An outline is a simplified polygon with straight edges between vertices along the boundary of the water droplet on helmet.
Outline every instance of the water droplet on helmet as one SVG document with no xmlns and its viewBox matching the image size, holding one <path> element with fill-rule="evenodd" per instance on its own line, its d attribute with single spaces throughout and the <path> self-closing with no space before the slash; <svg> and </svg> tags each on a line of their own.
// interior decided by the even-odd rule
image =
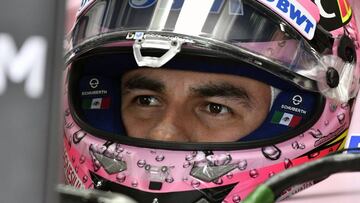
<svg viewBox="0 0 360 203">
<path fill-rule="evenodd" d="M 345 120 L 345 115 L 346 114 L 342 113 L 338 115 L 337 114 L 337 118 L 340 124 L 343 124 Z"/>
<path fill-rule="evenodd" d="M 122 153 L 124 151 L 124 147 L 123 149 L 120 144 L 116 144 L 115 151 L 118 153 Z"/>
<path fill-rule="evenodd" d="M 85 175 L 82 180 L 83 180 L 83 183 L 86 183 L 88 180 L 88 176 Z"/>
<path fill-rule="evenodd" d="M 226 174 L 226 176 L 228 179 L 232 179 L 233 177 L 233 173 L 229 172 L 230 173 Z"/>
<path fill-rule="evenodd" d="M 73 134 L 73 140 L 74 144 L 78 144 L 87 134 L 87 133 L 81 130 L 78 131 Z"/>
<path fill-rule="evenodd" d="M 335 112 L 337 108 L 337 105 L 335 104 L 330 104 L 330 112 Z"/>
<path fill-rule="evenodd" d="M 145 166 L 145 170 L 148 171 L 150 171 L 151 167 L 151 165 L 150 164 L 146 164 Z"/>
<path fill-rule="evenodd" d="M 284 164 L 285 169 L 287 169 L 293 166 L 293 164 L 291 160 L 289 159 L 285 159 Z"/>
<path fill-rule="evenodd" d="M 168 177 L 164 180 L 168 183 L 170 183 L 174 182 L 174 178 L 172 177 Z"/>
<path fill-rule="evenodd" d="M 185 159 L 186 161 L 190 161 L 195 157 L 191 155 L 190 155 L 186 155 Z"/>
<path fill-rule="evenodd" d="M 281 152 L 279 148 L 278 148 L 274 145 L 271 146 L 263 147 L 262 150 L 263 155 L 268 159 L 272 160 L 276 160 L 280 158 L 281 154 Z"/>
<path fill-rule="evenodd" d="M 224 184 L 223 183 L 223 182 L 222 178 L 219 178 L 215 180 L 212 182 L 218 185 Z"/>
<path fill-rule="evenodd" d="M 65 116 L 69 116 L 70 115 L 70 111 L 71 110 L 67 109 L 64 111 Z"/>
<path fill-rule="evenodd" d="M 247 167 L 247 161 L 245 160 L 241 160 L 238 165 L 239 169 L 241 170 L 245 170 Z"/>
<path fill-rule="evenodd" d="M 126 175 L 122 173 L 121 173 L 116 176 L 116 180 L 121 183 L 123 183 L 126 179 Z"/>
<path fill-rule="evenodd" d="M 157 155 L 155 159 L 156 161 L 160 162 L 164 160 L 165 158 L 165 156 L 163 155 Z"/>
<path fill-rule="evenodd" d="M 268 56 L 272 56 L 274 51 L 273 48 L 268 48 L 266 51 L 265 55 Z"/>
<path fill-rule="evenodd" d="M 191 186 L 194 188 L 198 188 L 200 186 L 200 182 L 196 180 L 192 180 L 191 182 Z"/>
<path fill-rule="evenodd" d="M 79 160 L 80 164 L 83 164 L 84 163 L 86 159 L 84 155 L 81 155 L 80 159 Z"/>
<path fill-rule="evenodd" d="M 191 166 L 192 165 L 191 162 L 188 161 L 183 164 L 183 168 L 187 168 Z"/>
<path fill-rule="evenodd" d="M 347 110 L 349 108 L 349 104 L 347 103 L 343 103 L 342 105 L 341 103 L 341 108 L 345 110 Z"/>
<path fill-rule="evenodd" d="M 296 141 L 292 143 L 292 148 L 295 149 L 299 149 L 299 143 Z"/>
<path fill-rule="evenodd" d="M 325 126 L 328 126 L 329 124 L 329 120 L 326 120 L 324 123 Z"/>
<path fill-rule="evenodd" d="M 101 167 L 101 165 L 99 161 L 97 160 L 95 160 L 93 166 L 94 166 L 94 170 L 95 172 L 99 170 Z"/>
<path fill-rule="evenodd" d="M 320 155 L 320 152 L 313 152 L 315 153 L 311 153 L 309 156 L 309 158 L 315 158 Z"/>
<path fill-rule="evenodd" d="M 274 172 L 270 172 L 268 175 L 269 178 L 275 175 L 275 173 Z"/>
<path fill-rule="evenodd" d="M 138 181 L 137 180 L 133 180 L 131 183 L 132 187 L 137 187 L 138 185 Z"/>
<path fill-rule="evenodd" d="M 255 169 L 253 169 L 249 171 L 249 174 L 251 178 L 257 178 L 259 175 L 258 171 Z"/>
<path fill-rule="evenodd" d="M 196 157 L 198 153 L 197 151 L 192 151 L 191 154 L 193 157 Z"/>
<path fill-rule="evenodd" d="M 279 47 L 284 47 L 286 44 L 286 40 L 281 40 L 283 41 L 279 41 L 278 44 Z"/>
<path fill-rule="evenodd" d="M 311 128 L 309 132 L 309 134 L 313 136 L 315 138 L 320 138 L 324 135 L 322 133 L 319 129 L 315 129 Z"/>
<path fill-rule="evenodd" d="M 137 166 L 140 168 L 142 168 L 146 165 L 146 161 L 144 160 L 140 160 L 137 162 Z"/>
<path fill-rule="evenodd" d="M 240 196 L 236 195 L 234 195 L 232 199 L 234 203 L 239 203 L 241 200 Z"/>
</svg>

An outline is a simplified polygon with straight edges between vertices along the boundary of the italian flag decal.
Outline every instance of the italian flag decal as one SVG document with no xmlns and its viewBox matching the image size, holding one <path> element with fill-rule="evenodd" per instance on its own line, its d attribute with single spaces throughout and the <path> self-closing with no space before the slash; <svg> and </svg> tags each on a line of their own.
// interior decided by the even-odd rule
<svg viewBox="0 0 360 203">
<path fill-rule="evenodd" d="M 110 106 L 110 97 L 104 97 L 102 98 L 91 98 L 83 99 L 82 102 L 82 108 L 85 109 L 108 109 Z"/>
<path fill-rule="evenodd" d="M 284 125 L 287 126 L 292 127 L 296 127 L 300 122 L 302 118 L 301 116 L 297 116 L 292 114 L 283 112 L 275 111 L 275 112 L 271 120 L 271 123 Z"/>
</svg>

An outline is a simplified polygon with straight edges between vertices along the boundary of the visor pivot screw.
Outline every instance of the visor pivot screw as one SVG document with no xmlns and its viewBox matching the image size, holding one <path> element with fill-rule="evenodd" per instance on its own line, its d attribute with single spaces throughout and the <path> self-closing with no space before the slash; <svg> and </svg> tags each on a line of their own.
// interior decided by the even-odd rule
<svg viewBox="0 0 360 203">
<path fill-rule="evenodd" d="M 171 46 L 175 47 L 176 45 L 177 47 L 178 42 L 174 40 L 174 41 L 171 42 Z"/>
<path fill-rule="evenodd" d="M 334 68 L 333 67 L 329 67 L 327 70 L 326 75 L 326 80 L 327 84 L 330 88 L 334 88 L 338 86 L 340 78 L 339 75 L 338 71 Z"/>
<path fill-rule="evenodd" d="M 141 39 L 137 39 L 136 42 L 140 44 L 144 41 Z"/>
<path fill-rule="evenodd" d="M 146 172 L 147 171 L 150 171 L 151 167 L 148 163 L 145 167 Z"/>
</svg>

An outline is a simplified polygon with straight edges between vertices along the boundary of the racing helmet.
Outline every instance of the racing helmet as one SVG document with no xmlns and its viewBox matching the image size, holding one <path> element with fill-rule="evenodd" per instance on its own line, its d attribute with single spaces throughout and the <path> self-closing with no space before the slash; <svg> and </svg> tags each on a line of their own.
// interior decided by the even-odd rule
<svg viewBox="0 0 360 203">
<path fill-rule="evenodd" d="M 273 175 L 289 168 L 324 156 L 343 147 L 351 117 L 351 104 L 359 88 L 360 70 L 357 57 L 359 53 L 358 32 L 353 12 L 347 0 L 331 0 L 322 5 L 321 1 L 300 0 L 106 0 L 83 0 L 78 11 L 76 22 L 66 40 L 66 64 L 64 82 L 64 163 L 66 183 L 79 188 L 88 188 L 123 193 L 140 202 L 240 202 L 257 186 Z M 130 135 L 122 117 L 123 76 L 134 70 L 171 71 L 218 74 L 259 81 L 270 87 L 271 100 L 266 115 L 258 126 L 246 135 L 230 142 L 221 141 L 203 142 L 179 142 L 138 138 Z M 283 198 L 320 180 L 315 180 L 283 191 Z"/>
</svg>

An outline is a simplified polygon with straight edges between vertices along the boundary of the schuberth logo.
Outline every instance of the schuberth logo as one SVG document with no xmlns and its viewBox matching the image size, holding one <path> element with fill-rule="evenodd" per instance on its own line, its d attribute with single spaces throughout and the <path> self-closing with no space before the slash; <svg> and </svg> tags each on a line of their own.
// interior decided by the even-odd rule
<svg viewBox="0 0 360 203">
<path fill-rule="evenodd" d="M 292 100 L 294 105 L 300 105 L 302 102 L 302 97 L 299 95 L 295 95 Z"/>
<path fill-rule="evenodd" d="M 96 78 L 94 78 L 90 80 L 89 83 L 90 87 L 94 89 L 98 87 L 99 83 L 99 80 Z"/>
</svg>

